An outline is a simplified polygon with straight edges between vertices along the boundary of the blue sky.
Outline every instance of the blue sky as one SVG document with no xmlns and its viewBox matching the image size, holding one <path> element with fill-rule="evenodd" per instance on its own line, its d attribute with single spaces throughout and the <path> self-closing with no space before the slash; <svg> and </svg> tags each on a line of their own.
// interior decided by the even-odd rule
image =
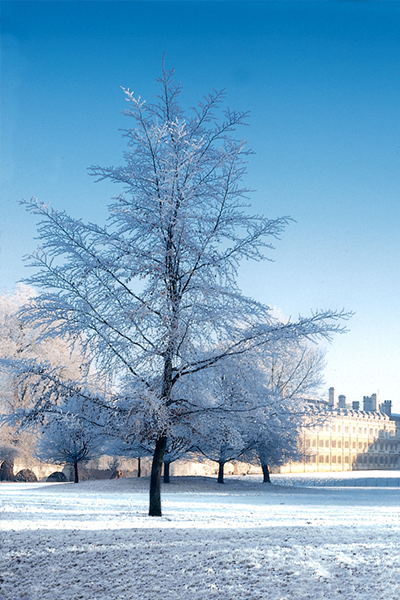
<svg viewBox="0 0 400 600">
<path fill-rule="evenodd" d="M 275 247 L 274 262 L 244 266 L 240 283 L 245 293 L 281 310 L 285 316 L 309 315 L 312 309 L 329 308 L 355 310 L 348 335 L 337 337 L 329 347 L 325 389 L 333 385 L 351 401 L 378 391 L 382 399 L 393 399 L 395 409 L 400 413 L 399 334 L 400 118 L 399 114 L 400 62 L 400 2 L 371 1 L 187 2 L 102 2 L 96 0 L 83 2 L 1 2 L 1 41 L 2 45 L 0 287 L 10 289 L 30 272 L 22 264 L 22 256 L 36 248 L 34 219 L 17 204 L 19 199 L 34 196 L 76 216 L 103 223 L 109 198 L 119 190 L 110 184 L 96 182 L 86 174 L 90 164 L 121 165 L 125 144 L 119 131 L 129 124 L 121 112 L 126 107 L 121 86 L 128 87 L 149 101 L 155 96 L 164 51 L 167 69 L 173 67 L 184 88 L 182 100 L 186 107 L 194 106 L 209 90 L 226 88 L 228 107 L 250 111 L 249 127 L 242 131 L 255 153 L 248 168 L 247 185 L 254 190 L 251 200 L 253 209 L 271 217 L 289 215 L 295 219 Z"/>
</svg>

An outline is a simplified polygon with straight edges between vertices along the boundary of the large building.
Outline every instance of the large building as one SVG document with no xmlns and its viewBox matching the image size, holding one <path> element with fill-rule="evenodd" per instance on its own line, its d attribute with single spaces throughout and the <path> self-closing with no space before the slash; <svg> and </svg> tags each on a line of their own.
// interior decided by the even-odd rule
<svg viewBox="0 0 400 600">
<path fill-rule="evenodd" d="M 303 459 L 299 461 L 292 461 L 286 464 L 280 469 L 282 473 L 293 472 L 341 471 L 356 470 L 389 469 L 400 469 L 400 415 L 391 415 L 391 401 L 386 400 L 380 405 L 377 395 L 364 396 L 362 410 L 357 402 L 353 402 L 350 407 L 346 402 L 346 397 L 341 395 L 337 398 L 334 388 L 329 388 L 329 402 L 318 402 L 318 424 L 303 427 L 300 443 Z"/>
</svg>

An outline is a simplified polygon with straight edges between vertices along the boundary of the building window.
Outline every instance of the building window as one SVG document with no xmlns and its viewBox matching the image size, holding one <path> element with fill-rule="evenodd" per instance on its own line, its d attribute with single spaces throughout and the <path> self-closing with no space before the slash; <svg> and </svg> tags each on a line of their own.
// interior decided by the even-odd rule
<svg viewBox="0 0 400 600">
<path fill-rule="evenodd" d="M 356 447 L 356 443 L 357 442 L 353 441 L 352 446 L 353 449 L 357 448 Z"/>
<path fill-rule="evenodd" d="M 322 463 L 323 463 L 324 459 L 325 458 L 321 455 L 320 457 L 319 455 L 319 462 Z"/>
<path fill-rule="evenodd" d="M 362 449 L 363 445 L 360 441 L 358 444 L 358 448 L 361 449 Z"/>
<path fill-rule="evenodd" d="M 341 448 L 342 444 L 340 440 L 338 442 L 338 448 Z"/>
<path fill-rule="evenodd" d="M 338 426 L 337 430 L 339 434 L 341 431 L 341 426 Z"/>
<path fill-rule="evenodd" d="M 329 463 L 329 458 L 328 454 L 325 458 L 325 462 L 328 463 Z"/>
<path fill-rule="evenodd" d="M 344 462 L 347 463 L 349 463 L 349 457 L 347 454 L 344 458 Z"/>
<path fill-rule="evenodd" d="M 349 448 L 349 442 L 347 441 L 345 441 L 345 446 L 344 444 L 345 448 Z"/>
<path fill-rule="evenodd" d="M 345 428 L 345 433 L 349 433 L 349 428 L 347 425 Z"/>
<path fill-rule="evenodd" d="M 339 454 L 338 459 L 338 463 L 341 463 L 341 457 Z"/>
<path fill-rule="evenodd" d="M 336 448 L 336 440 L 332 440 L 331 444 L 332 448 Z"/>
<path fill-rule="evenodd" d="M 369 430 L 369 433 L 372 437 L 373 433 L 373 429 L 371 427 Z"/>
<path fill-rule="evenodd" d="M 322 447 L 323 447 L 324 443 L 323 445 L 323 440 L 319 440 L 319 446 Z"/>
<path fill-rule="evenodd" d="M 316 444 L 317 440 L 315 439 L 313 439 L 312 443 L 313 447 L 316 447 Z"/>
<path fill-rule="evenodd" d="M 334 454 L 332 457 L 332 463 L 336 463 L 336 457 Z"/>
<path fill-rule="evenodd" d="M 328 448 L 329 448 L 329 440 L 326 440 L 325 443 L 325 447 Z"/>
</svg>

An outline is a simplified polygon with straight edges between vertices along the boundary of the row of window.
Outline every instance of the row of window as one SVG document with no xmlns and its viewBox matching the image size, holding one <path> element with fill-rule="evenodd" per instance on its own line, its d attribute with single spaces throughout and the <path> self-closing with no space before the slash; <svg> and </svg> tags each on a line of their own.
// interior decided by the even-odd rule
<svg viewBox="0 0 400 600">
<path fill-rule="evenodd" d="M 383 451 L 396 452 L 396 443 L 385 442 L 376 442 L 372 444 L 368 444 L 367 442 L 351 441 L 347 440 L 343 442 L 343 446 L 345 449 L 348 448 L 356 449 L 364 451 Z M 332 440 L 326 439 L 324 442 L 321 438 L 318 442 L 318 448 L 342 448 L 342 440 Z M 305 442 L 307 449 L 311 447 L 316 448 L 317 446 L 317 441 L 315 438 L 311 440 L 307 438 Z"/>
<path fill-rule="evenodd" d="M 399 463 L 399 458 L 396 456 L 379 456 L 359 456 L 356 461 L 358 464 L 381 465 L 389 465 L 393 466 Z M 327 464 L 331 463 L 342 464 L 342 455 L 331 455 L 333 456 L 325 455 L 320 455 L 318 456 L 312 456 L 306 457 L 306 462 L 313 463 L 323 463 Z M 343 457 L 343 461 L 345 464 L 349 464 L 350 460 L 349 454 Z"/>
<path fill-rule="evenodd" d="M 370 427 L 345 426 L 341 425 L 326 425 L 324 426 L 319 426 L 314 428 L 315 431 L 331 433 L 333 432 L 349 434 L 367 435 L 376 437 L 380 436 L 385 437 L 395 437 L 395 429 L 394 427 L 389 430 L 386 430 Z"/>
</svg>

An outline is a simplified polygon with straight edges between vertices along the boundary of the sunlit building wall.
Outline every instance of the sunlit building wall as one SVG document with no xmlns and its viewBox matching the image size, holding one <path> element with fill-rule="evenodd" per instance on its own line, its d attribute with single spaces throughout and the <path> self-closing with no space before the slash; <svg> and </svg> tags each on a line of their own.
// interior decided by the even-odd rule
<svg viewBox="0 0 400 600">
<path fill-rule="evenodd" d="M 386 401 L 380 405 L 376 393 L 369 397 L 365 396 L 363 402 L 363 410 L 358 410 L 359 404 L 354 402 L 350 408 L 345 401 L 345 396 L 339 396 L 336 401 L 336 395 L 332 387 L 329 393 L 329 401 L 324 405 L 319 405 L 320 423 L 316 425 L 304 427 L 299 440 L 303 460 L 289 462 L 280 468 L 281 473 L 293 472 L 314 472 L 387 469 L 400 469 L 400 416 L 391 414 L 391 401 Z"/>
</svg>

